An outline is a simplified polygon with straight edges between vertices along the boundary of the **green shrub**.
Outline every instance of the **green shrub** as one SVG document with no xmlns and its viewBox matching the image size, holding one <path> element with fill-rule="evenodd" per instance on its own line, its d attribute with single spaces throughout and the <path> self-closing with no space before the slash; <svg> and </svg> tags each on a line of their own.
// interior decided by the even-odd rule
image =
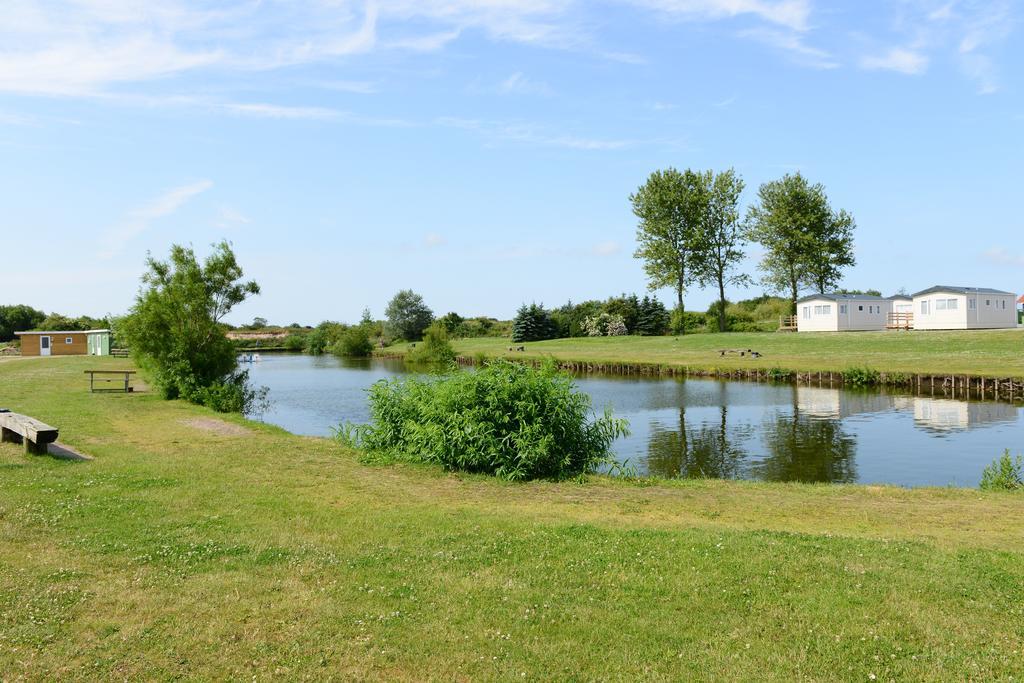
<svg viewBox="0 0 1024 683">
<path fill-rule="evenodd" d="M 411 363 L 418 364 L 432 364 L 437 365 L 454 363 L 456 355 L 448 340 L 448 335 L 443 324 L 436 322 L 428 327 L 423 335 L 423 340 L 407 353 L 406 360 Z"/>
<path fill-rule="evenodd" d="M 332 348 L 333 354 L 348 357 L 368 357 L 372 355 L 373 349 L 373 344 L 370 338 L 368 330 L 364 327 L 360 325 L 347 329 L 341 336 L 339 340 Z"/>
<path fill-rule="evenodd" d="M 772 368 L 767 371 L 768 378 L 772 381 L 789 381 L 793 378 L 793 374 L 791 371 L 778 368 Z"/>
<path fill-rule="evenodd" d="M 231 375 L 208 386 L 191 389 L 184 398 L 192 402 L 206 406 L 217 412 L 226 413 L 240 413 L 248 415 L 258 415 L 264 413 L 269 408 L 268 387 L 253 388 L 248 381 L 248 371 L 237 371 Z"/>
<path fill-rule="evenodd" d="M 289 351 L 302 351 L 305 346 L 305 340 L 303 335 L 293 333 L 284 338 L 282 342 L 282 346 Z"/>
<path fill-rule="evenodd" d="M 350 439 L 356 434 L 360 445 L 371 452 L 396 458 L 440 464 L 448 469 L 491 474 L 508 481 L 541 478 L 563 479 L 594 470 L 599 464 L 611 462 L 611 445 L 616 438 L 629 432 L 625 420 L 613 418 L 609 410 L 591 421 L 592 411 L 589 395 L 575 391 L 574 381 L 550 362 L 539 368 L 496 359 L 474 372 L 460 372 L 433 380 L 409 379 L 377 382 L 370 390 L 371 423 L 358 429 L 342 428 L 338 433 Z"/>
<path fill-rule="evenodd" d="M 1008 448 L 1002 455 L 983 470 L 980 488 L 984 490 L 1016 491 L 1024 489 L 1024 459 L 1019 454 L 1014 460 L 1011 456 Z"/>
<path fill-rule="evenodd" d="M 876 370 L 864 367 L 865 368 L 849 368 L 843 371 L 844 384 L 854 387 L 866 387 L 875 386 L 880 383 L 880 373 Z"/>
<path fill-rule="evenodd" d="M 673 334 L 680 334 L 700 332 L 706 331 L 706 317 L 704 313 L 689 311 L 680 311 L 676 309 L 671 312 L 670 319 L 670 329 Z"/>
</svg>

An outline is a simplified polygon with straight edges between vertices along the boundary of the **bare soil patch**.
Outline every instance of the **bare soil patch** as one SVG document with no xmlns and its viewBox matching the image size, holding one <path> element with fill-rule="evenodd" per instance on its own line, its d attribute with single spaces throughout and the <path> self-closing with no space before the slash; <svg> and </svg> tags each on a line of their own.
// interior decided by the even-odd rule
<svg viewBox="0 0 1024 683">
<path fill-rule="evenodd" d="M 191 418 L 181 421 L 186 425 L 197 429 L 224 436 L 237 436 L 251 434 L 250 430 L 238 425 L 214 418 L 200 417 L 195 418 Z"/>
</svg>

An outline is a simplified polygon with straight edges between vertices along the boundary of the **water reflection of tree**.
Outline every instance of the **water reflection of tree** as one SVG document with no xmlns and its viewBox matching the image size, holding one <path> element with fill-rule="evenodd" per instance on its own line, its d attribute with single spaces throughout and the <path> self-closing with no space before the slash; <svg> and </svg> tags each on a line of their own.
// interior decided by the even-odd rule
<svg viewBox="0 0 1024 683">
<path fill-rule="evenodd" d="M 719 406 L 720 419 L 718 424 L 703 424 L 698 427 L 689 427 L 686 422 L 685 407 L 679 409 L 679 427 L 675 430 L 661 428 L 654 431 L 649 439 L 647 464 L 649 473 L 655 476 L 693 478 L 703 477 L 722 478 L 735 478 L 740 475 L 746 455 L 742 449 L 730 442 L 727 420 L 728 407 L 724 402 Z"/>
<path fill-rule="evenodd" d="M 840 420 L 808 416 L 801 413 L 795 403 L 792 414 L 779 413 L 767 419 L 764 424 L 763 437 L 766 453 L 764 459 L 752 468 L 752 472 L 757 478 L 772 481 L 790 481 L 846 483 L 855 481 L 857 476 L 855 462 L 856 440 L 854 436 L 846 432 Z"/>
<path fill-rule="evenodd" d="M 719 401 L 719 418 L 717 423 L 704 423 L 694 426 L 687 425 L 685 405 L 679 409 L 679 425 L 677 429 L 655 428 L 648 442 L 647 470 L 654 476 L 693 478 L 697 477 L 734 478 L 744 476 L 771 481 L 832 482 L 838 483 L 855 481 L 857 477 L 855 462 L 856 438 L 845 430 L 841 420 L 803 412 L 794 386 L 792 411 L 779 412 L 766 417 L 759 431 L 764 450 L 763 458 L 755 464 L 750 463 L 751 456 L 741 445 L 753 432 L 728 425 L 728 398 L 724 392 Z"/>
</svg>

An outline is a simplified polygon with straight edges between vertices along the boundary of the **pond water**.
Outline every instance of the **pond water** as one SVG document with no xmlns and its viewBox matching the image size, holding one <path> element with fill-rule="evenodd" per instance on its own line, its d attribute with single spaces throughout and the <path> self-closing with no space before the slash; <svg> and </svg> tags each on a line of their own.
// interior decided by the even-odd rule
<svg viewBox="0 0 1024 683">
<path fill-rule="evenodd" d="M 615 442 L 616 459 L 629 462 L 641 473 L 669 477 L 710 477 L 785 481 L 887 483 L 905 486 L 977 486 L 983 469 L 1007 447 L 1016 453 L 1024 439 L 1024 410 L 1011 404 L 785 384 L 772 384 L 689 378 L 652 378 L 589 375 L 577 377 L 578 388 L 588 393 L 598 411 L 610 404 L 616 416 L 628 418 L 632 435 Z M 369 420 L 365 390 L 378 380 L 408 374 L 401 361 L 339 359 L 332 356 L 263 354 L 261 361 L 248 365 L 254 384 L 268 386 L 273 407 L 262 419 L 298 434 L 326 436 L 343 421 L 361 423 Z"/>
</svg>

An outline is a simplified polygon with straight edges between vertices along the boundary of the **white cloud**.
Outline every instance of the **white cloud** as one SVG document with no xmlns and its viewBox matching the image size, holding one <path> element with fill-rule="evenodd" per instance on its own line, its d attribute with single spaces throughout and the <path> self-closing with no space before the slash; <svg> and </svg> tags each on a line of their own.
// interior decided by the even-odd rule
<svg viewBox="0 0 1024 683">
<path fill-rule="evenodd" d="M 564 47 L 580 43 L 583 38 L 561 20 L 568 4 L 555 0 L 398 0 L 355 2 L 320 0 L 292 3 L 231 0 L 208 10 L 209 5 L 177 0 L 154 2 L 115 2 L 111 0 L 53 0 L 42 4 L 33 0 L 5 0 L 0 28 L 0 92 L 72 96 L 95 95 L 120 85 L 164 79 L 199 69 L 230 71 L 265 70 L 300 64 L 331 62 L 337 58 L 382 49 L 438 50 L 469 30 L 479 30 L 492 39 Z"/>
<path fill-rule="evenodd" d="M 207 191 L 214 185 L 211 180 L 202 180 L 197 182 L 177 187 L 162 194 L 150 202 L 129 212 L 122 223 L 106 231 L 100 239 L 101 250 L 98 254 L 100 258 L 109 259 L 121 251 L 126 243 L 147 230 L 154 221 L 172 214 L 197 195 Z"/>
<path fill-rule="evenodd" d="M 808 30 L 811 11 L 811 0 L 631 0 L 635 4 L 684 18 L 693 19 L 713 20 L 747 15 L 751 15 L 770 23 L 798 31 Z"/>
<path fill-rule="evenodd" d="M 839 63 L 827 51 L 807 45 L 802 35 L 791 31 L 784 31 L 768 28 L 755 28 L 739 32 L 739 36 L 752 39 L 774 48 L 788 52 L 797 63 L 806 66 L 819 69 L 833 69 L 838 67 Z"/>
<path fill-rule="evenodd" d="M 869 70 L 888 70 L 910 75 L 920 74 L 927 70 L 929 59 L 926 55 L 916 51 L 898 47 L 893 47 L 882 54 L 865 56 L 860 61 L 860 67 Z"/>
<path fill-rule="evenodd" d="M 976 83 L 978 94 L 985 95 L 993 94 L 999 90 L 999 81 L 996 68 L 992 59 L 986 55 L 969 53 L 960 56 L 960 68 L 962 72 Z"/>
<path fill-rule="evenodd" d="M 950 1 L 930 11 L 927 15 L 928 21 L 946 21 L 953 17 L 953 9 L 955 5 L 955 1 Z"/>
<path fill-rule="evenodd" d="M 982 253 L 982 257 L 988 262 L 996 265 L 1007 266 L 1020 267 L 1024 266 L 1024 254 L 1013 253 L 1004 247 L 998 246 L 989 249 Z"/>
<path fill-rule="evenodd" d="M 457 31 L 478 30 L 494 40 L 515 42 L 562 48 L 573 46 L 584 42 L 583 35 L 570 24 L 563 21 L 565 13 L 575 4 L 570 0 L 389 0 L 381 5 L 382 15 L 390 19 L 408 20 L 422 20 L 449 27 Z"/>
<path fill-rule="evenodd" d="M 595 244 L 591 252 L 595 255 L 600 256 L 609 256 L 618 254 L 622 251 L 622 247 L 618 242 L 612 241 L 606 241 Z"/>
<path fill-rule="evenodd" d="M 226 103 L 218 106 L 229 112 L 257 117 L 283 119 L 339 120 L 344 113 L 333 109 L 317 107 L 307 107 L 285 106 L 263 103 Z"/>
<path fill-rule="evenodd" d="M 1015 19 L 1007 2 L 994 1 L 982 4 L 982 9 L 965 20 L 964 34 L 959 43 L 958 48 L 960 66 L 963 73 L 977 84 L 979 94 L 991 94 L 997 91 L 1000 87 L 997 67 L 992 57 L 982 51 L 1002 43 L 1010 35 L 1015 24 Z"/>
<path fill-rule="evenodd" d="M 423 242 L 423 246 L 428 249 L 447 245 L 447 241 L 441 234 L 431 232 L 424 236 Z"/>
<path fill-rule="evenodd" d="M 455 117 L 441 117 L 434 120 L 434 124 L 444 127 L 476 132 L 484 137 L 492 144 L 503 142 L 514 142 L 531 145 L 565 148 L 588 151 L 604 151 L 621 149 L 633 146 L 640 143 L 634 140 L 594 138 L 554 133 L 530 124 L 485 121 L 474 119 L 467 119 Z"/>
<path fill-rule="evenodd" d="M 912 75 L 924 73 L 932 62 L 940 63 L 950 59 L 958 66 L 961 73 L 976 83 L 978 94 L 991 94 L 1000 88 L 999 68 L 992 50 L 1009 37 L 1017 24 L 1011 3 L 1005 0 L 988 0 L 984 2 L 967 0 L 921 0 L 920 2 L 899 4 L 894 24 L 900 47 L 880 47 L 878 42 L 867 39 L 869 48 L 858 64 L 865 69 L 889 70 Z"/>
<path fill-rule="evenodd" d="M 531 95 L 548 95 L 552 92 L 550 87 L 545 83 L 528 79 L 522 72 L 515 72 L 499 84 L 498 88 L 498 92 L 504 94 Z"/>
<path fill-rule="evenodd" d="M 217 216 L 214 222 L 215 227 L 228 230 L 239 226 L 251 223 L 251 219 L 235 209 L 229 206 L 224 205 L 218 208 Z"/>
<path fill-rule="evenodd" d="M 372 82 L 366 81 L 332 80 L 328 81 L 316 81 L 309 84 L 314 87 L 327 90 L 357 94 L 374 94 L 380 91 L 377 84 Z"/>
<path fill-rule="evenodd" d="M 645 57 L 634 53 L 617 51 L 605 51 L 599 53 L 601 57 L 609 60 L 626 64 L 637 65 L 644 65 L 650 61 Z"/>
</svg>

